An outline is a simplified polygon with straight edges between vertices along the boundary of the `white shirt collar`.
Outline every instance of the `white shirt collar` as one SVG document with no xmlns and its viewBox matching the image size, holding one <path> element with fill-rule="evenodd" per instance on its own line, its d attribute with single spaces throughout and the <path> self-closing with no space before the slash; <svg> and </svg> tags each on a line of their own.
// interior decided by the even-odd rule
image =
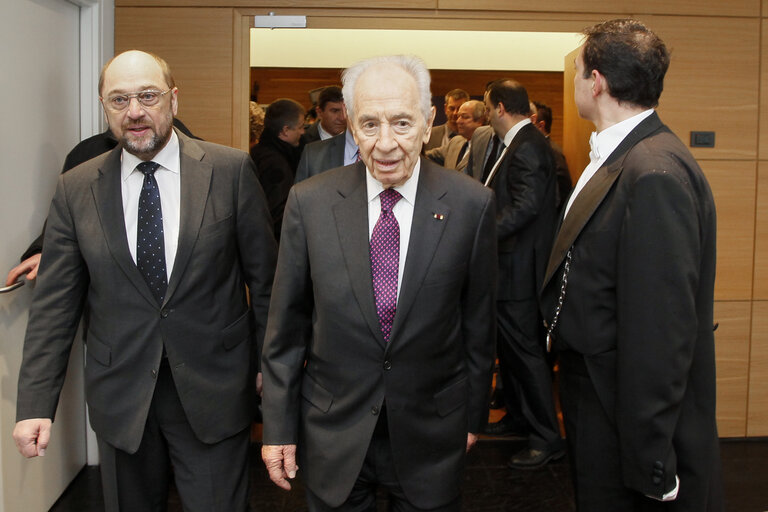
<svg viewBox="0 0 768 512">
<path fill-rule="evenodd" d="M 590 159 L 601 161 L 605 161 L 627 135 L 645 119 L 653 113 L 655 109 L 649 109 L 642 112 L 609 127 L 600 132 L 593 132 L 590 137 Z"/>
<path fill-rule="evenodd" d="M 180 146 L 178 137 L 174 129 L 168 142 L 152 160 L 160 165 L 167 170 L 176 173 L 180 173 Z M 131 173 L 135 171 L 137 165 L 143 161 L 141 159 L 123 149 L 121 154 L 122 162 L 121 168 L 122 180 L 125 181 Z"/>
<path fill-rule="evenodd" d="M 415 206 L 415 200 L 420 170 L 420 157 L 416 163 L 411 176 L 403 185 L 394 187 L 408 203 Z M 367 202 L 369 202 L 377 198 L 384 189 L 383 185 L 373 177 L 366 167 Z"/>
<path fill-rule="evenodd" d="M 510 129 L 506 134 L 503 141 L 505 148 L 509 146 L 516 135 L 524 126 L 531 123 L 530 118 L 526 118 L 513 125 Z"/>
<path fill-rule="evenodd" d="M 317 120 L 318 129 L 318 133 L 320 137 L 320 140 L 325 140 L 333 136 L 323 128 L 321 121 Z"/>
</svg>

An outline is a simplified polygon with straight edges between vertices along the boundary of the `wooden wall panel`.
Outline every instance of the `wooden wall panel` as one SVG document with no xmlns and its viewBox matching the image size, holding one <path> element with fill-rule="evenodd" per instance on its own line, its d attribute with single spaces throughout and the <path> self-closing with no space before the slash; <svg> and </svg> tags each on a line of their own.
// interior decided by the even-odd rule
<svg viewBox="0 0 768 512">
<path fill-rule="evenodd" d="M 148 50 L 156 53 L 169 63 L 179 90 L 179 116 L 195 135 L 207 140 L 228 145 L 232 144 L 233 66 L 233 10 L 225 8 L 115 8 L 115 53 L 130 49 Z"/>
<path fill-rule="evenodd" d="M 274 0 L 223 0 L 219 1 L 213 0 L 115 0 L 115 6 L 166 7 L 208 7 L 214 5 L 225 7 L 235 7 L 246 8 L 263 6 L 268 7 L 297 8 L 329 8 L 348 9 L 373 7 L 371 1 L 361 0 L 282 0 L 278 2 Z M 375 0 L 375 8 L 403 9 L 437 9 L 437 0 Z"/>
<path fill-rule="evenodd" d="M 663 39 L 671 51 L 671 62 L 660 103 L 659 113 L 666 124 L 688 145 L 691 130 L 716 132 L 715 148 L 693 148 L 692 152 L 697 159 L 757 159 L 757 150 L 755 136 L 758 128 L 757 119 L 760 59 L 755 49 L 759 47 L 759 21 L 755 19 L 653 17 L 645 20 Z M 712 43 L 715 36 L 718 43 Z"/>
<path fill-rule="evenodd" d="M 677 0 L 672 2 L 665 0 L 648 0 L 641 2 L 630 0 L 616 0 L 609 2 L 602 0 L 581 0 L 577 3 L 570 0 L 541 0 L 535 4 L 535 10 L 551 12 L 592 13 L 610 13 L 612 17 L 629 16 L 639 16 L 645 14 L 687 15 L 751 16 L 759 16 L 760 10 L 760 0 L 734 0 L 726 2 L 719 0 Z M 491 10 L 498 11 L 519 11 L 532 10 L 533 4 L 523 0 L 474 0 L 470 2 L 463 0 L 438 0 L 439 9 Z"/>
<path fill-rule="evenodd" d="M 754 261 L 754 273 L 753 300 L 768 300 L 768 162 L 764 161 L 760 161 L 758 165 L 758 175 L 756 197 L 755 254 Z"/>
<path fill-rule="evenodd" d="M 281 7 L 362 8 L 372 7 L 379 8 L 412 9 L 469 10 L 510 11 L 524 12 L 533 10 L 547 12 L 584 13 L 602 13 L 609 12 L 615 15 L 663 14 L 684 15 L 755 16 L 760 16 L 761 0 L 731 0 L 727 2 L 720 0 L 678 0 L 671 2 L 664 0 L 648 0 L 640 3 L 635 0 L 616 0 L 609 3 L 604 0 L 583 0 L 576 2 L 569 0 L 542 0 L 535 4 L 521 0 L 474 0 L 470 2 L 463 0 L 376 0 L 375 5 L 366 0 L 283 0 L 279 3 Z M 131 6 L 206 7 L 214 4 L 213 0 L 115 0 L 115 6 Z M 218 5 L 232 7 L 255 7 L 262 6 L 271 7 L 278 3 L 273 0 L 222 0 Z"/>
<path fill-rule="evenodd" d="M 760 95 L 759 116 L 760 126 L 762 129 L 758 132 L 759 154 L 759 158 L 764 160 L 768 159 L 768 19 L 761 19 L 761 39 L 762 43 L 760 49 L 761 56 L 760 63 Z M 768 0 L 764 0 L 764 15 L 768 15 Z"/>
<path fill-rule="evenodd" d="M 717 419 L 720 437 L 744 437 L 747 431 L 747 403 L 749 380 L 749 352 L 751 304 L 748 300 L 737 302 L 716 302 L 714 310 L 715 321 L 719 323 L 715 336 L 717 383 Z"/>
<path fill-rule="evenodd" d="M 701 166 L 711 185 L 717 208 L 718 237 L 717 244 L 717 275 L 715 291 L 715 300 L 750 300 L 752 296 L 752 274 L 754 243 L 754 214 L 755 208 L 754 187 L 756 176 L 756 162 L 747 162 L 699 161 Z"/>
<path fill-rule="evenodd" d="M 747 436 L 768 436 L 768 302 L 762 301 L 753 301 L 752 318 L 751 349 L 749 379 L 749 391 Z"/>
</svg>

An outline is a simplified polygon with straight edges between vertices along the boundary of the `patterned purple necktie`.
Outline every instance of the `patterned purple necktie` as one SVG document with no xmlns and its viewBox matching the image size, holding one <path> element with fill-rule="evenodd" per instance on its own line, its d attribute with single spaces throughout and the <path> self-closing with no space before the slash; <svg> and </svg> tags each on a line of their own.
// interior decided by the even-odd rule
<svg viewBox="0 0 768 512">
<path fill-rule="evenodd" d="M 398 272 L 399 268 L 400 238 L 399 226 L 392 210 L 395 205 L 402 197 L 398 192 L 391 188 L 383 191 L 379 196 L 381 204 L 381 212 L 372 232 L 370 243 L 370 253 L 373 287 L 377 311 L 384 339 L 388 344 L 397 303 Z"/>
<path fill-rule="evenodd" d="M 159 303 L 162 304 L 167 288 L 167 282 L 162 211 L 158 185 L 153 173 L 160 167 L 158 163 L 150 161 L 140 163 L 136 168 L 144 174 L 144 180 L 139 199 L 136 256 L 137 266 Z"/>
</svg>

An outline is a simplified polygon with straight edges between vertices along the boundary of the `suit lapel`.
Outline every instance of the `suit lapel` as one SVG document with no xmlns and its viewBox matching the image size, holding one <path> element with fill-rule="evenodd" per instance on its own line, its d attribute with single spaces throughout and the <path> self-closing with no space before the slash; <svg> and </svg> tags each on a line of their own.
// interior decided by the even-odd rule
<svg viewBox="0 0 768 512">
<path fill-rule="evenodd" d="M 391 333 L 390 340 L 396 340 L 399 332 L 404 324 L 433 259 L 445 227 L 450 220 L 450 208 L 440 200 L 447 192 L 432 168 L 433 164 L 422 158 L 408 250 L 401 280 L 401 287 Z"/>
<path fill-rule="evenodd" d="M 181 191 L 179 237 L 177 251 L 165 299 L 166 304 L 177 288 L 180 280 L 188 263 L 196 241 L 203 217 L 211 183 L 213 168 L 210 163 L 201 161 L 205 153 L 200 146 L 191 139 L 177 131 L 180 145 L 180 169 Z"/>
<path fill-rule="evenodd" d="M 157 304 L 156 300 L 145 281 L 131 255 L 128 243 L 124 216 L 121 183 L 121 155 L 122 149 L 119 145 L 108 156 L 99 169 L 99 177 L 90 185 L 94 197 L 96 209 L 108 248 L 117 264 L 140 294 L 153 305 Z"/>
<path fill-rule="evenodd" d="M 365 165 L 359 161 L 345 176 L 350 177 L 338 188 L 339 194 L 344 198 L 333 206 L 333 210 L 341 251 L 343 255 L 353 292 L 361 311 L 371 331 L 381 345 L 385 347 L 385 342 L 382 334 L 374 299 L 370 264 L 370 248 L 368 234 L 368 215 L 367 192 L 365 177 Z"/>
<path fill-rule="evenodd" d="M 654 112 L 629 133 L 613 152 L 606 162 L 586 184 L 574 200 L 568 214 L 562 222 L 553 246 L 542 287 L 547 285 L 566 256 L 568 251 L 601 203 L 622 171 L 624 160 L 632 147 L 655 131 L 663 127 L 658 115 Z"/>
</svg>

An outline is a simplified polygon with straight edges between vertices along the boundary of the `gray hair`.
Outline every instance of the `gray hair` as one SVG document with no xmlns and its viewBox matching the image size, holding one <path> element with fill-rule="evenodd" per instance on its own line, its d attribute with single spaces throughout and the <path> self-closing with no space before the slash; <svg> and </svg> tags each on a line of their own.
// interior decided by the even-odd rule
<svg viewBox="0 0 768 512">
<path fill-rule="evenodd" d="M 370 58 L 356 63 L 342 72 L 343 96 L 346 100 L 346 108 L 350 119 L 354 119 L 354 100 L 355 86 L 358 79 L 366 70 L 376 65 L 387 64 L 398 66 L 408 73 L 416 81 L 421 111 L 427 124 L 431 116 L 431 107 L 430 74 L 424 62 L 419 57 L 406 55 L 394 55 Z"/>
<path fill-rule="evenodd" d="M 469 104 L 472 109 L 472 116 L 474 121 L 481 119 L 486 119 L 486 108 L 484 102 L 477 100 L 469 100 L 463 104 Z"/>
</svg>

